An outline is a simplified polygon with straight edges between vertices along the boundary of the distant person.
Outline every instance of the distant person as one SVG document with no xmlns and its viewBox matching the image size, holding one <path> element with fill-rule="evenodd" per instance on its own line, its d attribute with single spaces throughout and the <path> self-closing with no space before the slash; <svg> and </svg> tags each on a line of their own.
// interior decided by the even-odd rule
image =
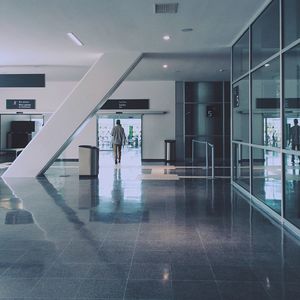
<svg viewBox="0 0 300 300">
<path fill-rule="evenodd" d="M 275 130 L 274 129 L 272 136 L 272 146 L 275 147 L 277 146 L 277 134 Z"/>
<path fill-rule="evenodd" d="M 289 136 L 289 143 L 291 143 L 291 147 L 293 151 L 294 150 L 300 151 L 300 127 L 298 124 L 298 119 L 294 119 L 294 127 L 293 125 L 290 129 Z M 296 163 L 295 162 L 295 158 L 293 154 L 292 156 L 292 164 Z M 300 156 L 298 156 L 299 160 L 299 164 L 300 162 Z"/>
<path fill-rule="evenodd" d="M 123 128 L 121 125 L 120 120 L 117 120 L 116 122 L 116 126 L 114 126 L 111 132 L 112 137 L 112 141 L 114 154 L 115 164 L 120 163 L 121 161 L 121 151 L 122 145 L 125 145 L 126 139 L 125 133 Z"/>
</svg>

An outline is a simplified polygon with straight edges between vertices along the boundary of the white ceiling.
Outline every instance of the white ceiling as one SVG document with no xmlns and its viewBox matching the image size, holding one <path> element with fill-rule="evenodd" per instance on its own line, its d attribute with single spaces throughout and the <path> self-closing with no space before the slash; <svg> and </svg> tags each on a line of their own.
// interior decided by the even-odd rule
<svg viewBox="0 0 300 300">
<path fill-rule="evenodd" d="M 230 58 L 230 47 L 233 42 L 257 12 L 261 10 L 271 0 L 115 0 L 0 0 L 0 73 L 46 73 L 47 80 L 79 80 L 97 58 L 104 52 L 137 51 L 146 53 L 145 57 L 128 78 L 132 80 L 229 80 Z M 177 14 L 154 14 L 154 4 L 175 2 L 179 3 Z M 85 45 L 81 47 L 76 45 L 67 37 L 67 32 L 74 32 Z M 166 34 L 170 34 L 171 40 L 165 41 L 161 38 Z M 182 32 L 182 28 L 193 28 L 192 32 Z M 167 69 L 162 69 L 162 64 L 169 64 Z M 223 73 L 218 71 L 224 69 Z"/>
</svg>

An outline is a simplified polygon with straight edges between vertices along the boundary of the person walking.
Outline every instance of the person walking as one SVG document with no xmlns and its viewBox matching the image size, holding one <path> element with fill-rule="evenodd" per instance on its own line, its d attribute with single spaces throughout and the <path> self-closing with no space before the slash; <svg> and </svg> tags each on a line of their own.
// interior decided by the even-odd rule
<svg viewBox="0 0 300 300">
<path fill-rule="evenodd" d="M 121 125 L 121 124 L 120 120 L 116 120 L 116 124 L 113 128 L 111 132 L 112 137 L 112 141 L 114 154 L 115 164 L 120 163 L 121 161 L 121 151 L 122 145 L 125 145 L 126 140 L 126 136 L 123 128 Z"/>
<path fill-rule="evenodd" d="M 294 127 L 293 125 L 290 129 L 289 136 L 289 142 L 291 143 L 291 147 L 293 151 L 294 150 L 300 151 L 300 127 L 298 124 L 298 119 L 294 119 Z M 292 155 L 292 164 L 296 163 L 295 162 L 295 157 L 296 156 Z M 299 160 L 299 164 L 300 162 L 300 156 L 298 156 Z"/>
</svg>

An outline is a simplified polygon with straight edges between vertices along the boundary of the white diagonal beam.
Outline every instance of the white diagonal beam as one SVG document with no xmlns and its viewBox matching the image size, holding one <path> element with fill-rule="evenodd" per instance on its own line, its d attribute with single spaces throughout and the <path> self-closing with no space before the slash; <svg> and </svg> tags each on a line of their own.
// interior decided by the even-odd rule
<svg viewBox="0 0 300 300">
<path fill-rule="evenodd" d="M 118 87 L 133 69 L 138 64 L 142 57 L 141 53 L 129 52 L 131 53 L 111 53 L 102 55 L 99 59 L 90 69 L 56 111 L 42 129 L 26 147 L 13 163 L 1 177 L 35 177 L 44 173 L 53 162 L 70 143 L 73 139 L 94 115 L 109 97 Z"/>
</svg>

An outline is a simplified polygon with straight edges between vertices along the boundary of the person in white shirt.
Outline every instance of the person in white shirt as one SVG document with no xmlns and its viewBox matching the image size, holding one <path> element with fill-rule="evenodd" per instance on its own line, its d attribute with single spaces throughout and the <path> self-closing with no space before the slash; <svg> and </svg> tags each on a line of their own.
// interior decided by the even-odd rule
<svg viewBox="0 0 300 300">
<path fill-rule="evenodd" d="M 116 122 L 116 126 L 114 126 L 111 133 L 112 137 L 112 141 L 114 154 L 115 164 L 120 163 L 121 161 L 121 151 L 122 145 L 125 145 L 126 139 L 125 133 L 123 128 L 121 125 L 120 120 L 117 120 Z"/>
</svg>

